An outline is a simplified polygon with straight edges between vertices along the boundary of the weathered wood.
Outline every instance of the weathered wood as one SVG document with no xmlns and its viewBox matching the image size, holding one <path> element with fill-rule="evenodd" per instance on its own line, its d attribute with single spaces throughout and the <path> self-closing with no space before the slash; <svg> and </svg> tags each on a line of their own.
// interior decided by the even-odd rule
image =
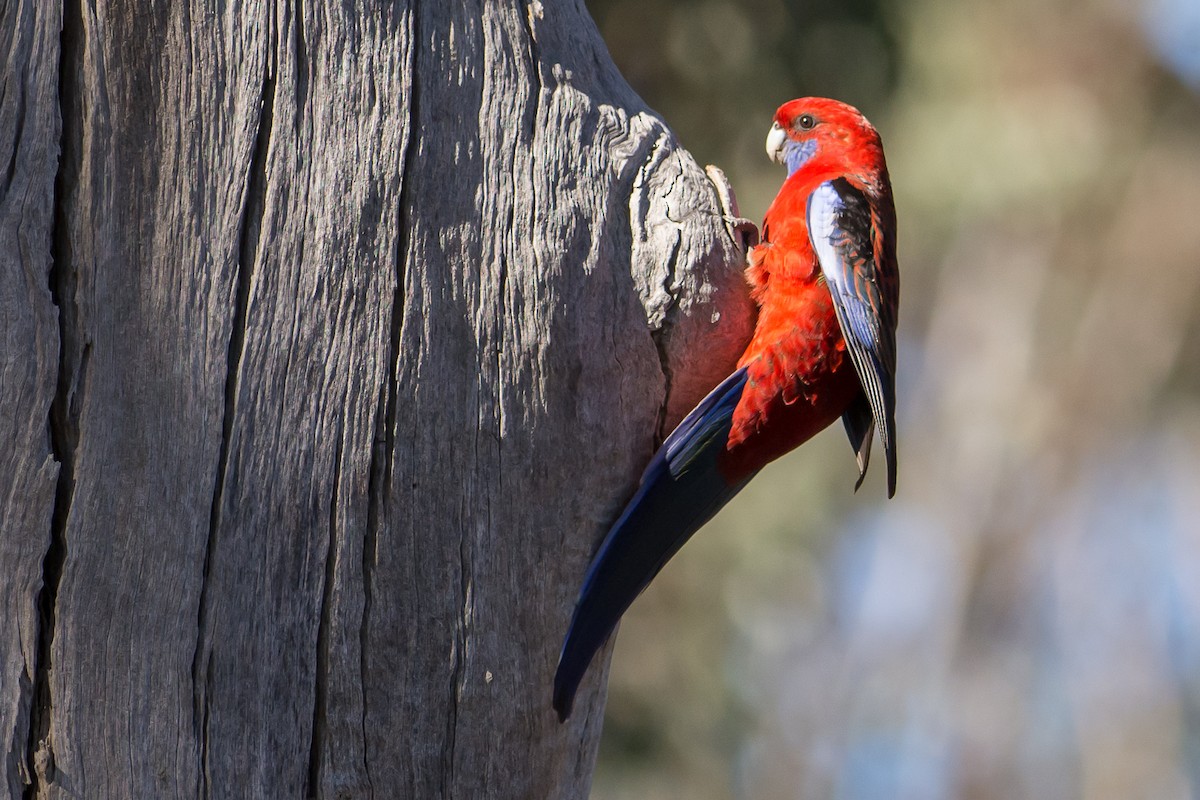
<svg viewBox="0 0 1200 800">
<path fill-rule="evenodd" d="M 582 693 L 571 725 L 559 726 L 549 707 L 551 678 L 563 629 L 591 548 L 632 486 L 657 434 L 727 372 L 747 336 L 751 314 L 740 279 L 743 242 L 726 224 L 714 185 L 617 75 L 581 2 L 373 3 L 284 2 L 103 4 L 70 1 L 63 16 L 61 93 L 54 82 L 58 17 L 38 4 L 16 4 L 8 70 L 0 139 L 7 143 L 12 84 L 30 99 L 16 126 L 41 132 L 36 148 L 21 134 L 0 220 L 0 243 L 23 242 L 19 260 L 4 260 L 2 429 L 15 431 L 2 502 L 5 622 L 0 631 L 0 721 L 9 734 L 8 790 L 52 797 L 585 797 L 603 709 L 599 670 Z M 60 107 L 63 124 L 55 229 L 51 237 L 54 155 Z M 34 598 L 44 571 L 44 617 L 35 625 Z"/>
<path fill-rule="evenodd" d="M 5 3 L 0 13 L 0 162 L 0 461 L 0 732 L 6 788 L 10 796 L 19 796 L 29 776 L 28 732 L 42 722 L 31 718 L 38 659 L 37 599 L 42 577 L 42 564 L 50 545 L 55 489 L 59 472 L 48 433 L 48 421 L 55 392 L 59 348 L 55 310 L 50 291 L 54 185 L 59 133 L 57 106 L 57 49 L 60 7 L 31 1 Z M 60 554 L 57 549 L 48 559 L 52 566 Z"/>
</svg>

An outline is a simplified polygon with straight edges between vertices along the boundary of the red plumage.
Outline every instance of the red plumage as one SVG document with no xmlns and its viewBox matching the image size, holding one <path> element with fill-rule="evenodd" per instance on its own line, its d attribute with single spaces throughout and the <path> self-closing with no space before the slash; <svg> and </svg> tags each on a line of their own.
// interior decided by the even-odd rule
<svg viewBox="0 0 1200 800">
<path fill-rule="evenodd" d="M 893 320 L 897 299 L 893 237 L 882 235 L 887 224 L 894 230 L 894 213 L 885 160 L 878 133 L 857 110 L 836 101 L 819 98 L 805 98 L 788 102 L 777 111 L 774 130 L 783 130 L 787 147 L 813 147 L 811 155 L 790 174 L 764 218 L 762 243 L 751 251 L 747 275 L 753 298 L 761 308 L 753 337 L 737 366 L 749 369 L 748 382 L 734 414 L 726 452 L 718 463 L 729 481 L 739 480 L 803 443 L 844 414 L 863 388 L 850 358 L 833 299 L 813 245 L 807 221 L 808 202 L 821 185 L 843 177 L 870 200 L 875 262 L 886 266 L 891 297 L 885 299 Z M 812 129 L 802 130 L 798 121 L 806 116 L 814 121 Z"/>
<path fill-rule="evenodd" d="M 569 715 L 578 685 L 592 659 L 629 605 L 680 547 L 749 481 L 760 468 L 807 440 L 841 416 L 858 460 L 861 483 L 876 427 L 887 458 L 889 496 L 894 492 L 896 465 L 894 406 L 895 342 L 898 278 L 895 256 L 895 218 L 885 162 L 877 133 L 855 109 L 832 100 L 805 98 L 780 107 L 767 141 L 769 155 L 789 168 L 789 176 L 765 217 L 761 243 L 750 254 L 747 278 L 759 311 L 755 332 L 734 373 L 721 382 L 671 433 L 647 466 L 638 489 L 604 539 L 587 573 L 563 646 L 554 684 L 553 704 L 562 720 Z"/>
</svg>

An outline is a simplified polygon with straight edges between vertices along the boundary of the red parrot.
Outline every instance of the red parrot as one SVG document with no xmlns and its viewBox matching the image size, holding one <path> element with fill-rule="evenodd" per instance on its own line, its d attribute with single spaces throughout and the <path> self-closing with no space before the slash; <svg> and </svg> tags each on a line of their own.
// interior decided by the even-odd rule
<svg viewBox="0 0 1200 800">
<path fill-rule="evenodd" d="M 860 485 L 866 472 L 873 433 L 877 429 L 887 462 L 888 497 L 894 496 L 896 475 L 895 406 L 896 325 L 899 289 L 894 202 L 879 134 L 854 107 L 825 98 L 801 98 L 779 107 L 765 145 L 771 159 L 787 167 L 788 177 L 765 215 L 760 244 L 750 251 L 746 276 L 759 311 L 754 334 L 735 371 L 709 393 L 666 439 L 645 470 L 639 488 L 605 538 L 589 569 L 563 646 L 555 679 L 553 705 L 562 721 L 569 716 L 578 685 L 594 655 L 612 633 L 621 615 L 681 546 L 768 463 L 793 449 L 841 417 L 856 455 Z"/>
</svg>

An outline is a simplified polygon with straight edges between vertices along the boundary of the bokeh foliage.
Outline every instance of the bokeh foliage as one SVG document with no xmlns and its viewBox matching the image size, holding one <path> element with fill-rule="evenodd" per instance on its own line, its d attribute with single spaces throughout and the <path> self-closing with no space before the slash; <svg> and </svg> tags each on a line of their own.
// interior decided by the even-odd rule
<svg viewBox="0 0 1200 800">
<path fill-rule="evenodd" d="M 1179 798 L 1200 796 L 1200 101 L 1200 4 L 1183 0 L 960 1 L 590 0 L 589 7 L 624 75 L 699 160 L 725 168 L 749 217 L 760 218 L 783 177 L 761 148 L 775 106 L 805 93 L 839 97 L 862 108 L 885 136 L 901 225 L 900 481 L 898 498 L 886 503 L 878 469 L 855 497 L 852 457 L 840 430 L 831 430 L 767 470 L 675 559 L 629 613 L 617 641 L 595 798 Z"/>
</svg>

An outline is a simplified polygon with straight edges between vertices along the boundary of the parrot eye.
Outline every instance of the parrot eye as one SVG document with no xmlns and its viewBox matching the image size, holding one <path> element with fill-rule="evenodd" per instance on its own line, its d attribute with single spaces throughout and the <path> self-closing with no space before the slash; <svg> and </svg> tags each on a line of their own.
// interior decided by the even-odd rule
<svg viewBox="0 0 1200 800">
<path fill-rule="evenodd" d="M 816 124 L 815 118 L 809 114 L 803 114 L 796 119 L 796 124 L 800 129 L 805 131 L 813 129 Z"/>
</svg>

